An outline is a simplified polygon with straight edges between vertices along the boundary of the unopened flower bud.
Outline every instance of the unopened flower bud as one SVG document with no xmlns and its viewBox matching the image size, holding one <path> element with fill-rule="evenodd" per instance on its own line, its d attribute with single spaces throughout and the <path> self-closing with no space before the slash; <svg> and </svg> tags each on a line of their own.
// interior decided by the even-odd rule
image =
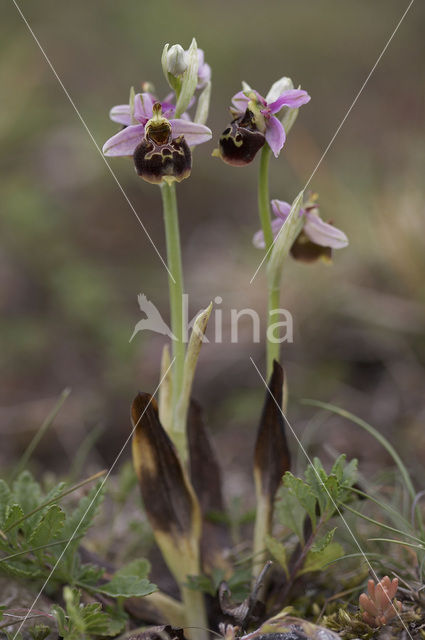
<svg viewBox="0 0 425 640">
<path fill-rule="evenodd" d="M 188 66 L 188 55 L 180 44 L 175 44 L 168 50 L 167 55 L 167 68 L 168 72 L 174 76 L 179 76 L 183 74 L 186 70 Z"/>
</svg>

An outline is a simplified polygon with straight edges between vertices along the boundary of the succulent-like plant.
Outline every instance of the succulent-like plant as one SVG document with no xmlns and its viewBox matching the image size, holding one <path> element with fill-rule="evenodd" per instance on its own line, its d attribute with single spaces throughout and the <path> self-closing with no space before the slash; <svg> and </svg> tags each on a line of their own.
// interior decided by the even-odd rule
<svg viewBox="0 0 425 640">
<path fill-rule="evenodd" d="M 376 584 L 372 579 L 368 581 L 368 593 L 362 593 L 359 598 L 359 605 L 363 611 L 362 616 L 364 621 L 372 627 L 379 627 L 384 625 L 391 621 L 394 617 L 399 616 L 402 609 L 402 605 L 400 601 L 396 600 L 395 597 L 398 587 L 398 578 L 391 580 L 387 575 L 383 579 Z"/>
</svg>

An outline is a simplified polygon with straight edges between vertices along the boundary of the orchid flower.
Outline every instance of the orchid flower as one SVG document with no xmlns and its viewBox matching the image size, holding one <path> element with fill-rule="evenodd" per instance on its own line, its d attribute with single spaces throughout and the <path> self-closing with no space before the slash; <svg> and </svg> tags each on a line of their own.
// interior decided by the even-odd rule
<svg viewBox="0 0 425 640">
<path fill-rule="evenodd" d="M 145 129 L 148 122 L 153 116 L 153 106 L 159 103 L 151 93 L 138 93 L 134 99 L 134 108 L 130 104 L 118 105 L 112 108 L 110 112 L 110 117 L 113 121 L 125 125 L 124 129 L 107 140 L 103 147 L 103 153 L 107 156 L 132 156 L 136 148 L 142 141 L 145 135 Z M 207 126 L 192 122 L 188 117 L 173 119 L 175 107 L 168 99 L 160 104 L 162 111 L 162 116 L 168 120 L 171 126 L 172 139 L 183 136 L 190 148 L 209 140 L 213 134 Z"/>
<path fill-rule="evenodd" d="M 281 119 L 287 120 L 286 125 L 288 130 L 291 126 L 290 121 L 286 116 L 287 110 L 295 110 L 310 101 L 310 97 L 306 91 L 299 89 L 294 89 L 292 82 L 289 78 L 284 77 L 274 83 L 265 98 L 247 84 L 243 82 L 243 90 L 233 95 L 231 109 L 234 119 L 222 135 L 219 142 L 219 148 L 214 155 L 218 155 L 227 163 L 237 166 L 241 166 L 252 161 L 260 148 L 267 143 L 277 158 L 286 140 L 285 121 L 282 125 Z"/>
<path fill-rule="evenodd" d="M 321 258 L 327 261 L 331 261 L 332 249 L 340 249 L 348 246 L 348 239 L 345 233 L 331 224 L 323 221 L 320 216 L 319 208 L 313 196 L 300 210 L 299 216 L 303 218 L 303 228 L 295 240 L 291 248 L 291 255 L 296 259 L 306 262 L 313 262 Z M 271 223 L 273 234 L 275 238 L 288 218 L 291 208 L 289 203 L 275 199 L 271 201 L 272 209 L 275 216 Z M 263 231 L 258 231 L 253 238 L 253 245 L 258 248 L 266 248 Z"/>
</svg>

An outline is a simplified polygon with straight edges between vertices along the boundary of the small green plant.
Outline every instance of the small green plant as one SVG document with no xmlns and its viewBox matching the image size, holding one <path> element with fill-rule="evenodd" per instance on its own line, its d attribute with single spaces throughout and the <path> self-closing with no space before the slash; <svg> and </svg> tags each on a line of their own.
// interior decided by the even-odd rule
<svg viewBox="0 0 425 640">
<path fill-rule="evenodd" d="M 305 573 L 321 571 L 330 563 L 344 555 L 344 551 L 340 544 L 333 541 L 336 527 L 329 529 L 328 523 L 339 511 L 338 504 L 350 501 L 352 494 L 351 489 L 357 478 L 357 460 L 346 463 L 346 455 L 341 455 L 334 464 L 328 475 L 319 459 L 315 458 L 312 465 L 306 469 L 304 479 L 295 477 L 290 471 L 286 472 L 277 496 L 276 507 L 277 520 L 296 537 L 297 544 L 290 560 L 288 556 L 288 546 L 269 535 L 266 541 L 269 552 L 284 569 L 287 580 L 285 595 L 287 596 L 296 579 Z"/>
<path fill-rule="evenodd" d="M 47 578 L 51 583 L 51 591 L 65 584 L 64 595 L 67 613 L 58 608 L 54 610 L 59 625 L 63 625 L 63 638 L 80 638 L 79 632 L 83 627 L 86 638 L 91 634 L 115 636 L 123 627 L 127 618 L 120 604 L 124 598 L 145 596 L 156 592 L 156 586 L 149 581 L 150 563 L 144 559 L 135 560 L 121 568 L 105 580 L 105 569 L 100 566 L 81 562 L 79 551 L 82 540 L 92 525 L 103 499 L 103 491 L 100 484 L 95 485 L 87 494 L 80 498 L 74 509 L 68 511 L 59 504 L 64 497 L 84 485 L 87 481 L 70 488 L 61 482 L 45 495 L 41 486 L 28 471 L 23 471 L 10 486 L 4 481 L 0 481 L 0 573 L 42 584 Z M 116 601 L 116 606 L 108 606 L 103 614 L 100 603 L 91 604 L 82 609 L 79 604 L 80 590 L 70 587 L 77 587 L 93 597 L 106 596 Z M 41 637 L 43 631 L 38 628 L 36 638 Z"/>
<path fill-rule="evenodd" d="M 90 603 L 84 605 L 80 603 L 81 595 L 80 591 L 69 587 L 65 587 L 63 593 L 65 604 L 65 610 L 59 606 L 53 607 L 53 612 L 57 621 L 59 634 L 65 640 L 78 640 L 95 636 L 116 636 L 123 628 L 127 618 L 125 614 L 120 614 L 106 606 L 106 611 L 102 611 L 102 605 L 98 603 Z"/>
</svg>

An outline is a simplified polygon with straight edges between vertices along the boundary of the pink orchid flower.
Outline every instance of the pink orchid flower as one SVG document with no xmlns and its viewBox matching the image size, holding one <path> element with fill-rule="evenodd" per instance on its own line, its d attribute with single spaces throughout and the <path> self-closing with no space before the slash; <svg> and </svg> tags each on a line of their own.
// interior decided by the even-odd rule
<svg viewBox="0 0 425 640">
<path fill-rule="evenodd" d="M 296 259 L 308 262 L 312 262 L 320 258 L 331 259 L 332 249 L 341 249 L 349 245 L 348 239 L 345 233 L 331 224 L 323 221 L 320 217 L 318 205 L 314 202 L 307 202 L 305 206 L 301 209 L 299 214 L 304 220 L 303 228 L 291 248 L 291 255 Z M 271 223 L 273 234 L 275 238 L 289 216 L 291 208 L 290 203 L 274 199 L 271 201 L 272 209 L 275 216 Z M 258 231 L 253 238 L 253 243 L 256 248 L 265 248 L 264 236 L 262 231 Z"/>
<path fill-rule="evenodd" d="M 286 135 L 284 127 L 279 118 L 275 116 L 285 107 L 292 109 L 296 109 L 309 102 L 311 98 L 305 90 L 288 88 L 289 78 L 282 78 L 273 84 L 270 90 L 265 98 L 259 94 L 256 90 L 252 90 L 246 84 L 243 91 L 237 93 L 232 97 L 233 111 L 237 117 L 243 116 L 248 108 L 254 105 L 263 118 L 255 117 L 258 129 L 264 133 L 266 141 L 277 158 L 286 140 Z M 262 123 L 258 121 L 262 119 Z"/>
<path fill-rule="evenodd" d="M 136 148 L 145 137 L 145 126 L 153 116 L 153 106 L 159 102 L 151 93 L 140 93 L 135 96 L 134 105 L 134 113 L 132 114 L 130 104 L 117 105 L 110 110 L 110 118 L 115 122 L 124 125 L 124 129 L 107 140 L 103 147 L 103 153 L 107 156 L 132 156 Z M 187 144 L 192 147 L 207 141 L 212 137 L 212 131 L 206 126 L 192 122 L 189 117 L 173 118 L 175 107 L 167 98 L 161 105 L 162 109 L 162 115 L 170 121 L 173 139 L 183 135 Z"/>
</svg>

